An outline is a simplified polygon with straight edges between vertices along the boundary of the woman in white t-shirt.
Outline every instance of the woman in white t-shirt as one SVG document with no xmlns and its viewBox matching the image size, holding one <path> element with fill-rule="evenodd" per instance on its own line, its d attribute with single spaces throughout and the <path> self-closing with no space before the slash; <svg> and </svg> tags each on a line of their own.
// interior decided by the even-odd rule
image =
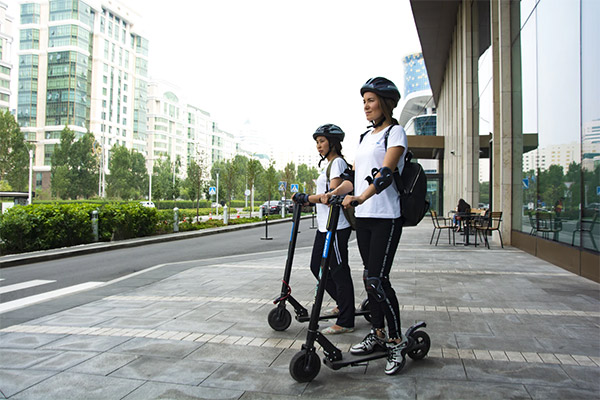
<svg viewBox="0 0 600 400">
<path fill-rule="evenodd" d="M 354 196 L 346 196 L 343 202 L 345 208 L 356 205 L 356 233 L 359 249 L 364 266 L 363 278 L 368 296 L 372 327 L 371 331 L 362 342 L 351 347 L 351 354 L 369 354 L 377 348 L 387 348 L 388 356 L 385 373 L 391 375 L 401 368 L 407 343 L 405 336 L 402 334 L 398 300 L 389 278 L 392 263 L 402 232 L 402 224 L 400 202 L 392 173 L 396 168 L 402 173 L 407 146 L 406 132 L 391 115 L 400 98 L 400 94 L 395 84 L 384 77 L 371 78 L 362 86 L 361 90 L 366 118 L 372 123 L 369 130 L 363 134 L 356 153 L 354 179 Z M 333 194 L 347 194 L 353 186 L 346 180 Z M 385 327 L 386 321 L 388 330 L 386 339 Z"/>
<path fill-rule="evenodd" d="M 341 176 L 348 167 L 341 153 L 342 147 L 341 143 L 345 135 L 341 128 L 332 124 L 319 126 L 313 135 L 321 158 L 319 165 L 326 160 L 327 164 L 323 169 L 317 179 L 317 194 L 311 195 L 299 193 L 294 196 L 294 200 L 303 203 L 312 203 L 316 204 L 318 228 L 316 234 L 311 259 L 311 271 L 318 280 L 320 265 L 327 233 L 327 223 L 329 208 L 326 201 L 321 203 L 322 194 L 326 193 L 335 188 L 343 182 Z M 327 292 L 337 304 L 333 311 L 337 316 L 336 324 L 321 331 L 325 334 L 339 334 L 353 331 L 355 315 L 354 290 L 350 269 L 348 263 L 348 243 L 351 232 L 351 226 L 341 211 L 333 243 L 333 250 L 330 260 L 330 274 L 325 284 L 325 288 Z"/>
</svg>

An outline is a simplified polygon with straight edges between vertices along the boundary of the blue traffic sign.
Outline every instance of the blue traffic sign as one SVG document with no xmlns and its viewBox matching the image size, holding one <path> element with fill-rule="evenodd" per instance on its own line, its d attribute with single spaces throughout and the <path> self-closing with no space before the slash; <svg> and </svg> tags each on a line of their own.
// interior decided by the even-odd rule
<svg viewBox="0 0 600 400">
<path fill-rule="evenodd" d="M 209 195 L 216 195 L 216 187 L 209 187 Z"/>
<path fill-rule="evenodd" d="M 299 184 L 291 184 L 290 189 L 291 193 L 298 193 L 299 191 Z"/>
<path fill-rule="evenodd" d="M 283 181 L 281 181 L 280 180 L 278 188 L 279 187 L 278 191 L 284 192 L 285 191 L 287 186 L 287 182 Z"/>
</svg>

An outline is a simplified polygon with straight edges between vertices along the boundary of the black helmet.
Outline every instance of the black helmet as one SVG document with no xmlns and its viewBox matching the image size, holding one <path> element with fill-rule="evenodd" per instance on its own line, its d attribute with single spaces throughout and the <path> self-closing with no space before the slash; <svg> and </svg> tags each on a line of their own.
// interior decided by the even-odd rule
<svg viewBox="0 0 600 400">
<path fill-rule="evenodd" d="M 336 139 L 342 142 L 345 136 L 344 132 L 339 126 L 332 124 L 324 124 L 326 125 L 319 126 L 313 135 L 313 139 L 315 139 L 319 136 L 323 136 L 329 139 Z"/>
<path fill-rule="evenodd" d="M 397 103 L 401 96 L 395 84 L 391 81 L 385 78 L 381 77 L 370 78 L 362 87 L 361 90 L 361 96 L 363 96 L 365 92 L 372 92 L 382 97 L 391 99 Z"/>
</svg>

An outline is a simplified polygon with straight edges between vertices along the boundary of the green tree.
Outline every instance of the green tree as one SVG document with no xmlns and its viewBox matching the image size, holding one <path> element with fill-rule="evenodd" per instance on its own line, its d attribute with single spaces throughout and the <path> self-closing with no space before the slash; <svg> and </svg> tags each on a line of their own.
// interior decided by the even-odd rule
<svg viewBox="0 0 600 400">
<path fill-rule="evenodd" d="M 283 182 L 284 180 L 287 184 L 286 185 L 284 194 L 285 198 L 290 199 L 291 195 L 290 189 L 292 184 L 298 182 L 295 182 L 296 178 L 296 168 L 294 162 L 289 162 L 285 167 L 281 176 Z"/>
<path fill-rule="evenodd" d="M 232 160 L 225 163 L 224 168 L 222 172 L 222 184 L 225 190 L 226 200 L 228 204 L 234 199 L 236 186 L 239 184 L 238 169 L 239 165 Z"/>
<path fill-rule="evenodd" d="M 153 198 L 164 200 L 165 199 L 173 199 L 173 164 L 169 156 L 164 159 L 156 160 L 153 169 L 152 190 Z"/>
<path fill-rule="evenodd" d="M 299 183 L 303 185 L 303 189 L 306 193 L 310 194 L 314 194 L 316 187 L 314 180 L 317 179 L 319 174 L 317 169 L 314 167 L 309 168 L 306 164 L 299 164 L 297 174 L 297 179 Z"/>
<path fill-rule="evenodd" d="M 272 194 L 277 192 L 277 186 L 279 173 L 275 169 L 272 162 L 269 167 L 266 171 L 264 175 L 264 186 L 265 184 L 264 190 L 268 200 L 272 200 Z"/>
<path fill-rule="evenodd" d="M 110 175 L 107 176 L 107 194 L 111 197 L 115 197 L 127 200 L 138 199 L 145 190 L 148 179 L 145 164 L 144 156 L 133 149 L 129 150 L 124 146 L 113 146 L 109 163 Z"/>
<path fill-rule="evenodd" d="M 83 197 L 88 198 L 96 194 L 98 174 L 98 161 L 95 156 L 93 148 L 94 140 L 93 134 L 89 132 L 83 135 L 77 140 L 74 132 L 66 126 L 61 132 L 60 144 L 56 147 L 51 160 L 51 189 L 52 195 L 63 199 Z"/>
<path fill-rule="evenodd" d="M 203 175 L 205 169 L 204 162 L 204 158 L 202 154 L 198 154 L 196 158 L 189 160 L 187 170 L 187 177 L 185 181 L 185 185 L 187 189 L 187 192 L 191 200 L 196 200 L 196 216 L 198 221 L 199 211 L 199 202 L 202 195 L 202 187 L 204 182 Z"/>
<path fill-rule="evenodd" d="M 26 143 L 24 135 L 14 117 L 9 111 L 0 111 L 0 182 L 5 181 L 13 190 L 20 191 L 25 191 L 28 187 L 28 179 L 29 169 L 28 169 L 30 145 Z"/>
<path fill-rule="evenodd" d="M 246 173 L 246 178 L 248 185 L 252 193 L 251 195 L 253 199 L 254 191 L 254 186 L 257 178 L 260 174 L 264 172 L 264 170 L 259 160 L 255 159 L 249 159 L 247 164 Z M 252 207 L 249 215 L 252 217 Z"/>
</svg>

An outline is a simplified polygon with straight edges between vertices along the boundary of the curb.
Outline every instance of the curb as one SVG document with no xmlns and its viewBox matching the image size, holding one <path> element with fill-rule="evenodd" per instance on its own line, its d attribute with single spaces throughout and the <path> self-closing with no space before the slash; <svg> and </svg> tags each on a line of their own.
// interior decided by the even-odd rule
<svg viewBox="0 0 600 400">
<path fill-rule="evenodd" d="M 251 223 L 204 229 L 200 230 L 166 234 L 147 237 L 128 239 L 116 242 L 104 242 L 85 244 L 57 249 L 52 249 L 12 255 L 8 255 L 0 257 L 0 269 L 10 267 L 38 262 L 54 260 L 69 257 L 119 249 L 136 247 L 161 242 L 173 241 L 212 235 L 246 229 L 264 225 L 264 221 Z M 293 219 L 289 217 L 287 218 L 274 220 L 269 222 L 269 224 L 279 224 L 289 222 Z M 307 219 L 313 216 L 304 216 L 300 219 Z"/>
</svg>

